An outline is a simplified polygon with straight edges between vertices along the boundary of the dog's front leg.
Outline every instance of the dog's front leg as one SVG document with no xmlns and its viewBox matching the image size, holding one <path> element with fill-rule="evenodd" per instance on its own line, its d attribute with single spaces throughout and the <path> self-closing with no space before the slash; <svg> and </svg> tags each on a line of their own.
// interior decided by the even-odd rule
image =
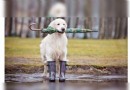
<svg viewBox="0 0 130 90">
<path fill-rule="evenodd" d="M 47 72 L 48 68 L 47 67 L 47 63 L 44 63 L 44 68 L 43 77 L 47 77 Z"/>
<path fill-rule="evenodd" d="M 67 56 L 67 48 L 64 48 L 62 58 L 61 56 L 60 61 L 66 61 L 67 62 L 68 61 Z"/>
<path fill-rule="evenodd" d="M 48 66 L 48 61 L 52 61 L 51 57 L 50 56 L 46 54 L 44 58 L 44 68 L 43 77 L 47 77 L 48 73 L 48 67 L 47 64 Z"/>
<path fill-rule="evenodd" d="M 64 51 L 63 55 L 60 61 L 60 71 L 59 80 L 60 82 L 64 82 L 65 80 L 66 67 L 66 64 L 68 60 L 67 59 L 67 48 L 65 48 Z"/>
<path fill-rule="evenodd" d="M 47 57 L 47 63 L 49 75 L 49 81 L 51 82 L 55 82 L 56 74 L 56 61 L 51 58 L 51 54 L 49 54 L 45 57 Z"/>
</svg>

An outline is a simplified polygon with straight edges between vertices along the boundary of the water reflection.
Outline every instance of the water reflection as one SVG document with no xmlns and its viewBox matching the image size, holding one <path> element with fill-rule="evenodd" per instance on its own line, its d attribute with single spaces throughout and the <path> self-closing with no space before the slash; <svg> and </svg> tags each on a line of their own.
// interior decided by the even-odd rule
<svg viewBox="0 0 130 90">
<path fill-rule="evenodd" d="M 80 81 L 80 82 L 77 81 L 73 82 L 75 81 L 70 82 L 72 81 L 67 81 L 64 83 L 59 83 L 58 81 L 54 83 L 51 83 L 47 81 L 43 81 L 45 82 L 31 83 L 16 83 L 10 82 L 6 83 L 6 90 L 127 90 L 127 87 L 126 82 L 122 81 L 109 81 L 99 82 L 101 81 L 93 82 L 84 82 Z"/>
<path fill-rule="evenodd" d="M 6 90 L 127 90 L 127 84 L 126 86 L 127 80 L 127 76 L 100 76 L 96 77 L 98 76 L 86 75 L 81 75 L 83 76 L 79 75 L 80 76 L 76 75 L 68 75 L 67 78 L 66 82 L 59 83 L 58 78 L 57 78 L 56 82 L 49 82 L 48 80 L 44 79 L 38 74 L 28 75 L 22 74 L 18 75 L 18 74 L 16 75 L 6 75 Z"/>
</svg>

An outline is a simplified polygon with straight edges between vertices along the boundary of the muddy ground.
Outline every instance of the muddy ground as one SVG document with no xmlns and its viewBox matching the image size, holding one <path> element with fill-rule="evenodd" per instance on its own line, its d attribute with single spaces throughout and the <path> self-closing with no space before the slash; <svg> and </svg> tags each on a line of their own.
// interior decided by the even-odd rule
<svg viewBox="0 0 130 90">
<path fill-rule="evenodd" d="M 6 86 L 5 84 L 6 90 L 127 90 L 127 66 L 104 66 L 88 65 L 84 65 L 77 63 L 80 65 L 73 65 L 69 63 L 68 62 L 66 77 L 66 82 L 62 83 L 59 82 L 59 75 L 57 74 L 55 83 L 51 83 L 49 82 L 47 77 L 43 77 L 43 72 L 44 68 L 43 65 L 40 60 L 34 60 L 31 62 L 29 58 L 6 58 L 5 67 L 5 78 Z"/>
<path fill-rule="evenodd" d="M 21 58 L 5 58 L 6 62 L 5 63 L 5 74 L 9 74 L 24 73 L 30 74 L 33 73 L 42 73 L 44 71 L 44 67 L 42 62 L 39 60 L 34 60 L 32 63 L 29 59 Z M 67 69 L 67 73 L 71 73 L 84 74 L 102 75 L 116 75 L 114 74 L 118 75 L 116 74 L 121 75 L 127 75 L 127 66 L 103 66 L 89 65 L 85 64 L 87 65 L 73 65 L 68 63 Z"/>
</svg>

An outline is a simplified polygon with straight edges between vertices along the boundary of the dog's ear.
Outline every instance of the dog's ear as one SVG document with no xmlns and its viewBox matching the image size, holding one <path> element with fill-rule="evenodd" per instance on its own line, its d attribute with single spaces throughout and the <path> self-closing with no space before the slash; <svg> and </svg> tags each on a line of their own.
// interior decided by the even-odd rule
<svg viewBox="0 0 130 90">
<path fill-rule="evenodd" d="M 51 27 L 55 28 L 55 21 L 52 21 L 49 25 L 49 27 Z"/>
<path fill-rule="evenodd" d="M 55 22 L 53 21 L 48 25 L 47 29 L 50 35 L 51 34 L 55 32 Z M 50 30 L 51 30 L 51 31 L 50 32 Z"/>
</svg>

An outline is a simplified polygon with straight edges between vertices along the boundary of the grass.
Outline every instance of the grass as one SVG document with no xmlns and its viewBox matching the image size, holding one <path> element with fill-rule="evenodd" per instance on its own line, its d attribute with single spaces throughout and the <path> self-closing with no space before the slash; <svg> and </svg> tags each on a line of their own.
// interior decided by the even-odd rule
<svg viewBox="0 0 130 90">
<path fill-rule="evenodd" d="M 68 48 L 68 59 L 70 60 L 69 63 L 71 65 L 87 65 L 104 66 L 127 66 L 127 39 L 105 40 L 99 40 L 81 39 L 69 39 Z M 39 46 L 41 39 L 37 38 L 36 39 L 24 38 L 10 37 L 6 37 L 5 40 L 5 49 L 6 65 L 15 64 L 33 65 L 41 65 L 40 55 Z M 24 58 L 22 59 L 16 59 L 18 58 Z M 25 62 L 27 63 L 24 63 Z"/>
</svg>

